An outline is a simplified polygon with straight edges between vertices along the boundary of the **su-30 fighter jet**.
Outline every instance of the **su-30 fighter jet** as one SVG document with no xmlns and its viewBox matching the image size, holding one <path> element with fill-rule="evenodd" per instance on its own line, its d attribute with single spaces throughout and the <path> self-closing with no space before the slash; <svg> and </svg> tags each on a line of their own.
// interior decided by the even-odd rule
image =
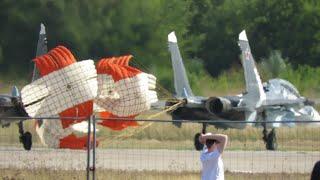
<svg viewBox="0 0 320 180">
<path fill-rule="evenodd" d="M 168 36 L 169 50 L 171 54 L 172 65 L 174 73 L 175 98 L 185 102 L 177 108 L 169 112 L 173 119 L 178 120 L 190 120 L 194 121 L 201 120 L 208 120 L 210 125 L 213 125 L 218 128 L 232 128 L 243 129 L 247 125 L 244 123 L 232 123 L 232 121 L 245 121 L 249 122 L 256 121 L 261 121 L 261 124 L 256 125 L 263 125 L 263 139 L 268 150 L 277 150 L 276 132 L 274 128 L 280 126 L 280 123 L 263 123 L 269 121 L 275 121 L 284 122 L 290 120 L 319 120 L 320 117 L 317 111 L 311 106 L 312 102 L 301 96 L 296 88 L 288 81 L 281 79 L 272 79 L 267 82 L 262 83 L 252 55 L 245 30 L 239 34 L 239 45 L 242 52 L 242 62 L 244 73 L 246 88 L 246 92 L 235 96 L 207 97 L 195 96 L 190 87 L 183 62 L 180 54 L 176 36 L 173 31 Z M 196 133 L 194 141 L 197 151 L 202 149 L 201 143 L 198 142 L 199 133 Z M 180 128 L 181 122 L 174 121 L 174 124 Z M 281 125 L 285 124 L 291 126 L 295 124 L 291 123 L 281 123 Z M 223 120 L 228 123 L 215 122 L 217 120 Z M 205 131 L 206 123 L 203 123 L 203 132 Z M 167 101 L 168 106 L 173 104 Z M 272 129 L 269 133 L 268 128 Z"/>
</svg>

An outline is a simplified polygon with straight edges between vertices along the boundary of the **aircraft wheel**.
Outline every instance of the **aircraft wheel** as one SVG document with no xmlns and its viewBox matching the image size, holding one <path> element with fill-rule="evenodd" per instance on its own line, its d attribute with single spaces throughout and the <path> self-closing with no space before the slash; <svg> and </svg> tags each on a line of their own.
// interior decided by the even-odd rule
<svg viewBox="0 0 320 180">
<path fill-rule="evenodd" d="M 32 144 L 32 134 L 29 132 L 25 132 L 27 133 L 22 133 L 24 134 L 20 135 L 20 142 L 22 143 L 25 150 L 31 150 Z"/>
<path fill-rule="evenodd" d="M 275 129 L 273 128 L 270 132 L 267 137 L 267 141 L 266 146 L 267 150 L 277 150 L 278 146 L 277 142 L 276 133 Z"/>
<path fill-rule="evenodd" d="M 203 148 L 204 146 L 201 142 L 200 144 L 199 138 L 201 134 L 200 133 L 196 133 L 198 134 L 195 134 L 194 139 L 194 144 L 195 148 L 197 151 L 201 151 Z"/>
</svg>

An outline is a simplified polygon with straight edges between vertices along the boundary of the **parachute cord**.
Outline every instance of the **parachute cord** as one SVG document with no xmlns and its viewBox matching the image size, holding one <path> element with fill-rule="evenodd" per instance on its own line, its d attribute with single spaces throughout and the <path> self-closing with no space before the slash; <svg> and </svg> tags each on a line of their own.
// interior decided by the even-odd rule
<svg viewBox="0 0 320 180">
<path fill-rule="evenodd" d="M 151 126 L 154 122 L 147 122 L 147 123 L 139 128 L 132 130 L 134 131 L 130 133 L 124 132 L 120 134 L 119 135 L 112 138 L 104 137 L 106 138 L 99 138 L 99 142 L 100 141 L 108 140 L 106 141 L 109 142 L 119 139 L 117 140 L 128 138 L 138 133 L 139 133 L 145 129 Z M 162 111 L 152 115 L 149 116 L 145 119 L 151 119 L 158 116 L 170 111 L 171 111 L 177 108 L 182 104 L 186 102 L 182 101 L 179 101 L 179 102 Z"/>
<path fill-rule="evenodd" d="M 151 69 L 142 64 L 137 61 L 134 60 L 130 62 L 134 63 L 132 64 L 142 67 L 142 69 L 148 72 L 148 73 L 152 73 Z M 162 90 L 165 95 L 171 97 L 173 97 L 172 93 L 161 85 L 162 84 L 157 83 L 158 85 L 159 90 Z"/>
</svg>

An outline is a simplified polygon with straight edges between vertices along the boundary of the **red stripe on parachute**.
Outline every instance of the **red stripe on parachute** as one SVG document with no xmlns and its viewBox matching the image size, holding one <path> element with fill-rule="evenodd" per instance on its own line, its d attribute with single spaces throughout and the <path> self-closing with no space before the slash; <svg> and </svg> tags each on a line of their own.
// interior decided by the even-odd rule
<svg viewBox="0 0 320 180">
<path fill-rule="evenodd" d="M 75 57 L 73 55 L 68 49 L 63 46 L 58 46 L 50 51 L 46 54 L 38 57 L 33 60 L 35 62 L 37 69 L 38 69 L 41 76 L 44 76 L 50 73 L 61 69 L 66 67 L 71 64 L 76 63 Z M 75 123 L 81 122 L 87 118 L 92 114 L 93 110 L 93 101 L 91 100 L 86 102 L 79 104 L 60 113 L 59 114 L 63 128 L 66 128 Z M 67 117 L 85 117 L 83 118 L 79 119 L 75 119 L 65 118 Z"/>
<path fill-rule="evenodd" d="M 129 62 L 133 56 L 132 55 L 128 55 L 126 56 L 114 57 L 101 59 L 98 63 L 96 67 L 98 75 L 99 74 L 106 74 L 111 75 L 114 81 L 116 82 L 120 80 L 133 77 L 141 73 L 141 71 L 137 69 L 130 66 L 129 67 Z M 99 124 L 103 126 L 108 127 L 114 130 L 121 130 L 127 128 L 125 127 L 134 126 L 138 126 L 139 124 L 135 121 L 125 121 L 120 119 L 122 118 L 129 119 L 133 119 L 138 115 L 133 115 L 125 117 L 120 117 L 109 112 L 100 112 L 100 117 L 106 120 L 102 120 L 104 121 L 100 123 Z M 109 120 L 107 119 L 110 118 Z"/>
</svg>

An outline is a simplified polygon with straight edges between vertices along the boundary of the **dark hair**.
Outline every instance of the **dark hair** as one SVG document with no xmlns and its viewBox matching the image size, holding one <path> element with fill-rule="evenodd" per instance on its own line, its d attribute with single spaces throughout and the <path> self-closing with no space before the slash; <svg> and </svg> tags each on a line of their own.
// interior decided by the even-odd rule
<svg viewBox="0 0 320 180">
<path fill-rule="evenodd" d="M 216 143 L 218 142 L 214 139 L 207 139 L 206 141 L 206 145 L 208 149 L 212 147 L 211 146 L 215 143 Z"/>
<path fill-rule="evenodd" d="M 315 163 L 311 176 L 311 180 L 319 180 L 320 178 L 320 161 L 316 162 L 318 163 Z"/>
</svg>

